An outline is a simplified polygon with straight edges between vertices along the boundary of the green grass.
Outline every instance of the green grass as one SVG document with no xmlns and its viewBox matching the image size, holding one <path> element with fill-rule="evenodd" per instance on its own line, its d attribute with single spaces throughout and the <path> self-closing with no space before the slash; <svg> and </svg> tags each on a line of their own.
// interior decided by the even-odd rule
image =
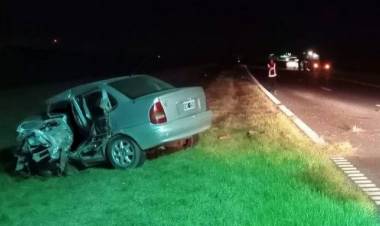
<svg viewBox="0 0 380 226">
<path fill-rule="evenodd" d="M 4 173 L 0 174 L 0 225 L 377 225 L 377 218 L 375 210 L 371 203 L 343 177 L 328 160 L 328 154 L 321 153 L 322 149 L 314 146 L 295 129 L 286 118 L 275 112 L 256 88 L 247 84 L 237 84 L 231 80 L 221 79 L 209 87 L 208 96 L 212 98 L 226 92 L 239 92 L 247 99 L 241 98 L 240 102 L 248 101 L 245 108 L 223 111 L 222 101 L 215 100 L 211 105 L 216 118 L 213 128 L 201 136 L 200 144 L 192 149 L 178 152 L 149 161 L 141 168 L 128 171 L 113 170 L 101 168 L 87 169 L 71 176 L 59 178 L 42 178 L 36 177 L 21 181 Z M 223 100 L 233 102 L 233 98 L 228 100 L 229 95 L 225 95 Z M 253 135 L 246 135 L 249 130 L 254 131 Z M 221 84 L 227 89 L 218 90 Z M 244 110 L 245 114 L 237 114 L 235 110 L 240 112 Z M 218 121 L 218 116 L 224 119 Z"/>
<path fill-rule="evenodd" d="M 16 223 L 22 225 L 138 225 L 179 225 L 375 225 L 375 219 L 369 205 L 354 191 L 346 193 L 337 191 L 335 187 L 346 186 L 324 178 L 326 167 L 310 164 L 304 156 L 279 146 L 270 146 L 255 139 L 250 139 L 242 132 L 235 132 L 230 142 L 221 143 L 210 133 L 203 137 L 202 142 L 196 149 L 183 151 L 148 162 L 140 169 L 128 171 L 97 169 L 86 170 L 69 177 L 44 179 L 35 178 L 27 180 L 17 181 L 13 178 L 1 177 L 2 188 L 0 194 L 0 223 L 5 225 Z"/>
</svg>

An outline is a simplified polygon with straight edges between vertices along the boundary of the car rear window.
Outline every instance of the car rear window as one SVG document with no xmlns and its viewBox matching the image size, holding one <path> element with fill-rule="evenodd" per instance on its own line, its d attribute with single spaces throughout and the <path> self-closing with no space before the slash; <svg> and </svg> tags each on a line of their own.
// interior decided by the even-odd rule
<svg viewBox="0 0 380 226">
<path fill-rule="evenodd" d="M 174 88 L 173 86 L 165 82 L 155 78 L 147 76 L 141 76 L 137 77 L 129 78 L 113 82 L 108 85 L 110 85 L 128 97 L 133 99 L 153 93 L 157 92 Z"/>
</svg>

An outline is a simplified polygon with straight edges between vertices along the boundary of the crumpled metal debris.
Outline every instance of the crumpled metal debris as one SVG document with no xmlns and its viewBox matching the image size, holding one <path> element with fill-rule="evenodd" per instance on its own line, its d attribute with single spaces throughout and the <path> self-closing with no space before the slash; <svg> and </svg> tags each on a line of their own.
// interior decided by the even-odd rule
<svg viewBox="0 0 380 226">
<path fill-rule="evenodd" d="M 62 114 L 45 120 L 40 119 L 25 121 L 20 124 L 17 129 L 18 136 L 17 139 L 19 147 L 15 154 L 17 159 L 16 172 L 20 172 L 21 171 L 29 174 L 35 172 L 48 171 L 51 173 L 61 175 L 64 171 L 68 161 L 68 156 L 73 140 L 73 133 L 67 122 L 67 116 Z"/>
</svg>

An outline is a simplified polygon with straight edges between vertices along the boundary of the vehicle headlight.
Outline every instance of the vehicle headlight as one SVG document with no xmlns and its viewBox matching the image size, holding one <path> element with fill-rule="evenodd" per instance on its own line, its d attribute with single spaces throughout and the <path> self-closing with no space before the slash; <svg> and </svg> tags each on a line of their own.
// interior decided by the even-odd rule
<svg viewBox="0 0 380 226">
<path fill-rule="evenodd" d="M 298 68 L 299 66 L 298 62 L 292 61 L 290 61 L 286 63 L 286 67 L 289 68 Z"/>
</svg>

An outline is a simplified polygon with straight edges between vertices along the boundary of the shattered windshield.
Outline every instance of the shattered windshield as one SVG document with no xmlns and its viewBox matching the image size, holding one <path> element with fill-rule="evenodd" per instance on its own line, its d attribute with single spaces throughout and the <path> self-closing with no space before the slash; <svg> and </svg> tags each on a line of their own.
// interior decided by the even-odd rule
<svg viewBox="0 0 380 226">
<path fill-rule="evenodd" d="M 136 77 L 128 79 L 121 80 L 108 84 L 110 85 L 116 89 L 130 98 L 134 99 L 143 96 L 153 93 L 157 92 L 174 88 L 173 86 L 163 81 L 150 77 L 144 76 L 140 76 L 142 77 Z"/>
</svg>

